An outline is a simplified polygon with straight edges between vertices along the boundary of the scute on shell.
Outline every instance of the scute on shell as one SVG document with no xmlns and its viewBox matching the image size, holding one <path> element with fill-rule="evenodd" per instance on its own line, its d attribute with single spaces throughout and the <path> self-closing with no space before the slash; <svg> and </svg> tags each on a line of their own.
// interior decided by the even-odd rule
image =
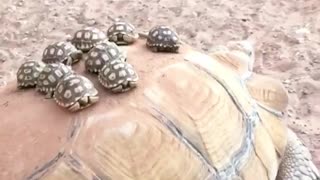
<svg viewBox="0 0 320 180">
<path fill-rule="evenodd" d="M 178 34 L 174 31 L 171 27 L 163 25 L 159 25 L 155 26 L 149 31 L 147 39 L 146 46 L 152 50 L 152 51 L 159 52 L 178 52 L 178 51 L 180 47 L 180 42 Z"/>
<path fill-rule="evenodd" d="M 67 108 L 78 102 L 81 98 L 86 97 L 96 97 L 98 96 L 98 92 L 93 83 L 87 78 L 81 75 L 76 74 L 72 74 L 72 75 L 67 76 L 59 82 L 54 93 L 54 98 L 57 104 L 63 107 Z M 95 102 L 91 102 L 92 104 Z"/>
<path fill-rule="evenodd" d="M 87 52 L 94 46 L 99 42 L 107 39 L 107 37 L 105 33 L 99 29 L 94 27 L 86 27 L 84 28 L 79 30 L 75 32 L 73 38 L 71 39 L 71 43 L 78 49 L 84 52 Z"/>
<path fill-rule="evenodd" d="M 39 61 L 26 61 L 20 66 L 17 72 L 17 84 L 18 88 L 36 87 L 34 86 L 36 86 L 39 75 L 43 69 L 45 65 L 43 62 Z"/>
<path fill-rule="evenodd" d="M 137 32 L 136 33 L 136 29 L 131 23 L 124 21 L 120 21 L 120 20 L 115 22 L 108 28 L 107 33 L 107 34 L 109 41 L 114 42 L 119 45 L 125 45 L 134 43 L 138 38 L 139 36 Z"/>
<path fill-rule="evenodd" d="M 136 84 L 139 79 L 138 75 L 134 68 L 133 68 L 131 64 L 118 60 L 113 60 L 115 61 L 111 61 L 104 66 L 100 72 L 98 76 L 99 82 L 106 88 L 112 91 L 113 92 L 125 92 L 137 86 L 136 85 Z"/>
<path fill-rule="evenodd" d="M 111 61 L 116 60 L 126 61 L 127 57 L 126 52 L 118 47 L 115 43 L 107 41 L 104 41 L 99 43 L 89 51 L 85 59 L 85 69 L 89 72 L 95 73 L 99 73 L 105 64 Z"/>
<path fill-rule="evenodd" d="M 69 42 L 59 41 L 48 45 L 44 50 L 42 56 L 42 61 L 47 64 L 56 63 L 62 63 L 67 65 L 67 63 L 71 63 L 70 65 L 79 61 L 82 57 L 82 52 L 76 49 L 74 45 Z M 71 61 L 73 62 L 68 62 L 69 59 L 73 60 Z"/>
<path fill-rule="evenodd" d="M 63 79 L 65 77 L 70 75 L 74 73 L 73 71 L 70 67 L 65 65 L 61 63 L 54 63 L 52 64 L 46 64 L 46 65 L 43 70 L 40 74 L 38 79 L 37 82 L 36 90 L 46 93 L 53 93 L 59 81 Z"/>
</svg>

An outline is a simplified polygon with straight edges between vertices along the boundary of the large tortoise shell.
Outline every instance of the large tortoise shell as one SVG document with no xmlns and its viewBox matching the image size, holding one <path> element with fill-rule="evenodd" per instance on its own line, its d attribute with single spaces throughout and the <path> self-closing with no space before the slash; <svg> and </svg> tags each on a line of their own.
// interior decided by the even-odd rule
<svg viewBox="0 0 320 180">
<path fill-rule="evenodd" d="M 99 103 L 94 107 L 81 112 L 72 114 L 56 108 L 54 103 L 47 101 L 29 91 L 22 94 L 12 90 L 10 85 L 2 93 L 7 95 L 1 98 L 5 101 L 9 101 L 9 106 L 1 108 L 0 112 L 2 132 L 7 137 L 6 141 L 0 141 L 0 154 L 9 154 L 0 157 L 7 166 L 3 166 L 4 180 L 13 177 L 17 179 L 117 179 L 125 180 L 134 179 L 157 179 L 161 180 L 176 179 L 190 180 L 201 179 L 259 179 L 264 180 L 275 179 L 279 165 L 283 157 L 287 142 L 286 128 L 278 116 L 260 107 L 252 97 L 246 86 L 246 82 L 241 80 L 236 73 L 214 59 L 195 51 L 191 47 L 183 45 L 179 54 L 155 54 L 143 47 L 145 42 L 140 40 L 135 46 L 131 46 L 127 48 L 130 61 L 140 75 L 140 86 L 133 91 L 117 95 L 111 94 L 101 86 L 96 86 L 101 94 Z M 282 94 L 283 89 L 275 88 L 267 96 L 269 102 L 279 102 L 278 94 Z M 75 71 L 81 74 L 86 74 L 82 66 L 76 66 Z M 67 89 L 78 87 L 69 84 Z M 95 76 L 91 82 L 98 84 Z M 19 138 L 23 137 L 24 141 L 15 142 Z M 42 151 L 35 151 L 36 147 Z M 268 86 L 274 85 L 270 82 Z"/>
</svg>

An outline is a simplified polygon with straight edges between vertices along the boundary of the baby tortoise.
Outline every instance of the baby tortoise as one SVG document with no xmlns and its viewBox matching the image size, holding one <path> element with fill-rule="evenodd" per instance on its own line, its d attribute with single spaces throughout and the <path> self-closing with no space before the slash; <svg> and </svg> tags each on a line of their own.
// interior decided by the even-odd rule
<svg viewBox="0 0 320 180">
<path fill-rule="evenodd" d="M 176 32 L 169 27 L 167 26 L 161 25 L 157 25 L 150 30 L 148 34 L 146 45 L 149 48 L 154 52 L 178 52 L 180 45 L 179 38 Z"/>
<path fill-rule="evenodd" d="M 66 65 L 71 65 L 79 61 L 82 57 L 83 52 L 79 50 L 74 47 L 70 42 L 66 42 L 60 41 L 61 42 L 56 42 L 49 45 L 45 48 L 43 52 L 42 59 L 43 62 L 48 64 L 51 63 L 62 63 Z"/>
<path fill-rule="evenodd" d="M 117 21 L 107 29 L 107 34 L 109 41 L 114 42 L 118 45 L 126 45 L 134 43 L 139 37 L 139 35 L 136 31 L 135 27 L 130 23 L 123 21 Z"/>
<path fill-rule="evenodd" d="M 41 72 L 37 81 L 36 90 L 45 94 L 46 94 L 46 98 L 52 98 L 53 96 L 53 94 L 59 81 L 65 77 L 70 75 L 74 73 L 73 72 L 70 66 L 67 66 L 61 63 L 55 63 L 53 64 L 47 64 L 44 68 L 42 72 Z"/>
<path fill-rule="evenodd" d="M 25 61 L 20 67 L 17 72 L 17 84 L 18 88 L 22 88 L 35 87 L 37 83 L 37 80 L 41 71 L 42 71 L 45 65 L 43 62 L 33 61 Z"/>
<path fill-rule="evenodd" d="M 71 75 L 66 77 L 59 82 L 56 89 L 54 93 L 54 98 L 57 104 L 62 107 L 66 108 L 72 112 L 80 110 L 90 106 L 91 105 L 97 102 L 99 98 L 97 89 L 96 89 L 91 81 L 85 77 L 80 75 L 74 74 Z"/>
<path fill-rule="evenodd" d="M 100 43 L 99 43 L 88 52 L 88 54 L 85 59 L 85 69 L 89 72 L 94 73 L 98 73 L 107 62 L 115 60 L 120 60 L 125 62 L 127 58 L 126 53 L 126 52 L 120 49 L 114 42 L 104 41 Z"/>
<path fill-rule="evenodd" d="M 98 76 L 99 81 L 105 88 L 109 89 L 113 92 L 116 93 L 125 92 L 137 86 L 137 82 L 139 78 L 137 74 L 131 64 L 119 60 L 115 60 L 106 64 L 101 70 Z"/>
<path fill-rule="evenodd" d="M 104 32 L 103 33 L 100 29 L 93 27 L 86 27 L 75 32 L 75 33 L 72 39 L 71 38 L 71 42 L 75 47 L 83 52 L 87 52 L 94 46 L 99 42 L 106 39 L 107 38 Z"/>
</svg>

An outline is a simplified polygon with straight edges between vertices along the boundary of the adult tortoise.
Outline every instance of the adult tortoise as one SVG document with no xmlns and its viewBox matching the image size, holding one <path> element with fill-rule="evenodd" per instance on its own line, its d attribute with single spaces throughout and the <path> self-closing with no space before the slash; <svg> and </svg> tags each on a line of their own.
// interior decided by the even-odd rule
<svg viewBox="0 0 320 180">
<path fill-rule="evenodd" d="M 73 68 L 76 72 L 90 78 L 99 92 L 99 102 L 86 109 L 73 113 L 57 106 L 53 100 L 45 99 L 33 90 L 18 90 L 14 81 L 1 89 L 0 114 L 1 118 L 0 165 L 0 179 L 60 179 L 96 179 L 131 180 L 135 179 L 178 180 L 222 180 L 229 179 L 258 180 L 320 179 L 308 151 L 274 112 L 283 110 L 287 103 L 287 95 L 279 82 L 255 74 L 243 81 L 235 70 L 231 68 L 224 62 L 229 53 L 234 55 L 232 61 L 238 61 L 236 54 L 242 52 L 216 52 L 211 58 L 186 45 L 182 45 L 179 53 L 153 53 L 145 47 L 145 39 L 139 39 L 134 45 L 122 47 L 128 52 L 129 61 L 140 76 L 138 87 L 125 93 L 113 94 L 100 85 L 96 76 L 86 73 L 83 63 L 75 64 Z M 255 83 L 260 84 L 259 80 L 266 80 L 269 86 L 266 90 L 262 86 L 256 88 Z M 267 92 L 268 96 L 259 97 Z"/>
</svg>

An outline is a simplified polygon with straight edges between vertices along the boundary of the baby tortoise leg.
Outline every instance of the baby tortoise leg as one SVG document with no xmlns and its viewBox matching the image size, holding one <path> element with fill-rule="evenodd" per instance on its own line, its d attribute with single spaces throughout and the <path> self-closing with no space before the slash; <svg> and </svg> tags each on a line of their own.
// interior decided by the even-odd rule
<svg viewBox="0 0 320 180">
<path fill-rule="evenodd" d="M 81 103 L 77 102 L 75 103 L 68 108 L 71 112 L 74 112 L 80 110 L 80 104 Z"/>
<path fill-rule="evenodd" d="M 115 93 L 119 93 L 123 92 L 123 88 L 122 84 L 119 85 L 111 89 L 113 93 L 114 92 Z"/>
<path fill-rule="evenodd" d="M 78 101 L 68 108 L 71 112 L 73 112 L 77 111 L 81 109 L 83 109 L 90 106 L 91 105 L 95 103 L 99 100 L 99 97 L 97 96 L 85 96 L 81 98 Z"/>
<path fill-rule="evenodd" d="M 70 57 L 69 55 L 66 61 L 66 65 L 71 67 L 73 62 L 71 55 Z"/>
<path fill-rule="evenodd" d="M 118 36 L 114 34 L 113 35 L 109 37 L 109 41 L 110 40 L 114 42 L 118 41 Z"/>
<path fill-rule="evenodd" d="M 52 91 L 48 92 L 45 96 L 45 99 L 52 99 L 54 94 L 54 91 Z"/>
<path fill-rule="evenodd" d="M 279 169 L 277 177 L 277 180 L 320 180 L 320 177 L 319 172 L 315 166 L 312 161 L 311 155 L 308 149 L 304 146 L 302 142 L 292 130 L 288 129 L 288 143 L 286 149 L 285 154 L 281 163 Z"/>
<path fill-rule="evenodd" d="M 134 36 L 132 35 L 124 34 L 123 36 L 123 40 L 129 44 L 131 44 L 135 42 L 138 38 L 140 36 L 136 35 Z"/>
<path fill-rule="evenodd" d="M 72 64 L 76 63 L 80 61 L 82 59 L 83 55 L 82 51 L 78 50 L 76 51 L 72 53 L 71 52 L 71 56 L 70 54 L 71 58 Z"/>
</svg>

